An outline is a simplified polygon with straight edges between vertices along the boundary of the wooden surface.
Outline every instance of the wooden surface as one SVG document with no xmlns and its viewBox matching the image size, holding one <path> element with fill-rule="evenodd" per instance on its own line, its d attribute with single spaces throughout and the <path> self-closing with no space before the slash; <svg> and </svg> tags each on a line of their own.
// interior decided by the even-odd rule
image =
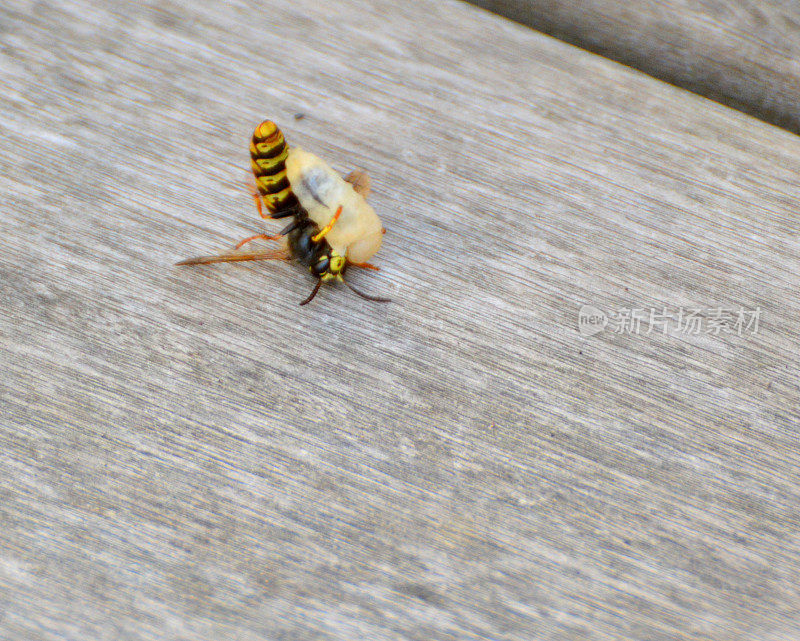
<svg viewBox="0 0 800 641">
<path fill-rule="evenodd" d="M 0 344 L 0 637 L 13 640 L 98 639 L 498 639 L 791 640 L 800 636 L 800 388 L 798 378 L 800 140 L 796 136 L 474 8 L 452 1 L 296 2 L 197 4 L 13 3 L 2 12 L 0 143 Z M 290 142 L 321 154 L 341 171 L 364 166 L 374 178 L 371 200 L 388 230 L 375 273 L 352 274 L 354 285 L 396 299 L 389 305 L 369 304 L 342 288 L 326 288 L 310 306 L 299 308 L 313 281 L 297 267 L 269 263 L 176 268 L 176 259 L 220 250 L 263 228 L 246 191 L 248 137 L 265 116 L 280 122 Z M 760 308 L 756 333 L 578 332 L 578 310 L 586 303 L 612 314 L 627 308 Z"/>
<path fill-rule="evenodd" d="M 585 49 L 624 63 L 649 74 L 736 108 L 800 134 L 800 3 L 780 0 L 638 0 L 629 3 L 618 0 L 468 0 L 477 5 L 511 18 Z"/>
</svg>

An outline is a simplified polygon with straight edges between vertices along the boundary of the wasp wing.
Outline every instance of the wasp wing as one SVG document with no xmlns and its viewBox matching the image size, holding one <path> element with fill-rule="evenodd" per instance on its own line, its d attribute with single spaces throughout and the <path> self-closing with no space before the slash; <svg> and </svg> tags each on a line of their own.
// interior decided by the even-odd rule
<svg viewBox="0 0 800 641">
<path fill-rule="evenodd" d="M 355 169 L 348 174 L 344 179 L 344 180 L 352 185 L 355 191 L 365 198 L 367 198 L 371 190 L 371 179 L 367 172 L 361 169 Z"/>
<path fill-rule="evenodd" d="M 174 264 L 178 265 L 191 265 L 206 264 L 222 262 L 235 262 L 265 260 L 290 260 L 291 258 L 288 248 L 281 248 L 279 249 L 255 252 L 234 252 L 211 256 L 201 256 L 185 259 Z"/>
</svg>

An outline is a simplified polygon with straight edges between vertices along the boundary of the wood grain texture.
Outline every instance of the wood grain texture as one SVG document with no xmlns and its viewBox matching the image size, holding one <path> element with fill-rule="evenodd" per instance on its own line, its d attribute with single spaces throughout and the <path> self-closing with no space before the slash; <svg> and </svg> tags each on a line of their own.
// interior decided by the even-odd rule
<svg viewBox="0 0 800 641">
<path fill-rule="evenodd" d="M 449 1 L 389 2 L 102 3 L 77 1 L 6 4 L 2 14 L 0 141 L 0 407 L 0 637 L 13 640 L 158 639 L 502 639 L 789 640 L 800 635 L 800 524 L 798 220 L 800 139 L 773 127 L 464 4 Z M 313 283 L 300 269 L 275 263 L 173 267 L 179 258 L 218 251 L 270 225 L 260 223 L 245 187 L 250 130 L 266 116 L 280 122 L 290 142 L 321 154 L 342 172 L 362 166 L 373 176 L 371 200 L 388 230 L 375 273 L 353 274 L 354 285 L 396 299 L 391 305 L 369 304 L 342 288 L 328 288 L 307 308 L 297 308 Z M 578 309 L 585 303 L 609 312 L 623 308 L 761 308 L 761 324 L 756 334 L 578 333 Z"/>
<path fill-rule="evenodd" d="M 800 134 L 800 3 L 780 0 L 742 0 L 723 2 L 716 0 L 639 0 L 632 2 L 608 0 L 468 0 L 475 4 L 591 51 L 641 70 L 653 76 L 720 102 Z"/>
</svg>

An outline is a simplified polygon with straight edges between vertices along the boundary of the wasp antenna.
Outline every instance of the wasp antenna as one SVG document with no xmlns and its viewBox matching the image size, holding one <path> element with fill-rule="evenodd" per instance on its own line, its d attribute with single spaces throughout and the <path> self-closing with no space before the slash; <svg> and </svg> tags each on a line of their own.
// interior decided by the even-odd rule
<svg viewBox="0 0 800 641">
<path fill-rule="evenodd" d="M 317 234 L 312 237 L 312 242 L 316 243 L 327 235 L 331 230 L 335 224 L 338 220 L 343 210 L 343 206 L 341 204 L 337 209 L 332 219 L 328 222 L 326 226 L 321 229 Z"/>
<path fill-rule="evenodd" d="M 304 301 L 299 304 L 301 306 L 305 305 L 312 301 L 318 292 L 322 283 L 322 279 L 318 279 L 316 284 L 311 293 Z"/>
<path fill-rule="evenodd" d="M 381 302 L 386 303 L 391 302 L 391 299 L 379 297 L 368 295 L 360 291 L 348 283 L 344 278 L 340 278 L 341 282 L 342 282 L 350 289 L 359 296 L 364 299 L 376 302 Z"/>
</svg>

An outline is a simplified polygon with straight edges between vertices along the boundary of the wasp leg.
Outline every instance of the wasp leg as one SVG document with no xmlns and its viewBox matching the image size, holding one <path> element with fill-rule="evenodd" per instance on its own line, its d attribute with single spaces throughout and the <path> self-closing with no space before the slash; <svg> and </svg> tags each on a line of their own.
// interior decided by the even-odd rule
<svg viewBox="0 0 800 641">
<path fill-rule="evenodd" d="M 324 227 L 315 235 L 312 238 L 312 242 L 316 243 L 327 235 L 331 230 L 339 218 L 342 212 L 342 207 L 341 205 L 337 208 L 336 212 L 330 222 Z"/>
<path fill-rule="evenodd" d="M 262 218 L 267 219 L 271 218 L 270 213 L 265 214 L 262 207 L 262 201 L 259 193 L 256 186 L 254 178 L 251 175 L 246 184 L 249 191 L 254 200 L 258 213 Z"/>
<path fill-rule="evenodd" d="M 304 306 L 313 300 L 319 290 L 322 283 L 322 279 L 318 279 L 316 284 L 311 293 L 304 301 L 299 304 L 300 306 Z"/>
<path fill-rule="evenodd" d="M 302 224 L 301 221 L 294 220 L 276 235 L 258 234 L 245 239 L 235 246 L 237 250 L 250 241 L 261 238 L 267 240 L 278 240 L 292 232 Z"/>
<path fill-rule="evenodd" d="M 351 261 L 348 261 L 347 265 L 351 265 L 356 267 L 374 270 L 379 272 L 380 267 L 373 265 L 369 263 L 359 263 Z"/>
<path fill-rule="evenodd" d="M 273 240 L 279 240 L 282 236 L 282 234 L 272 236 L 265 234 L 257 234 L 247 238 L 238 243 L 235 247 L 235 249 L 239 249 L 247 243 L 252 241 L 256 239 Z"/>
</svg>

